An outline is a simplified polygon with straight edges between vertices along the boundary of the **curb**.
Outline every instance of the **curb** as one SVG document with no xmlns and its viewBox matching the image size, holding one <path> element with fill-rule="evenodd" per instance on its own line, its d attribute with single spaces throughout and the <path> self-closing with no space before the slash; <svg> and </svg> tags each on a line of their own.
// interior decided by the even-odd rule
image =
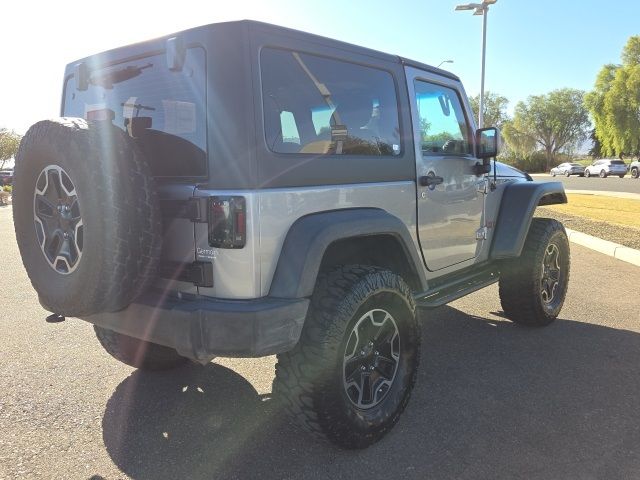
<svg viewBox="0 0 640 480">
<path fill-rule="evenodd" d="M 570 241 L 577 244 L 620 260 L 640 267 L 640 250 L 638 250 L 605 240 L 580 232 L 569 229 L 565 229 Z"/>
</svg>

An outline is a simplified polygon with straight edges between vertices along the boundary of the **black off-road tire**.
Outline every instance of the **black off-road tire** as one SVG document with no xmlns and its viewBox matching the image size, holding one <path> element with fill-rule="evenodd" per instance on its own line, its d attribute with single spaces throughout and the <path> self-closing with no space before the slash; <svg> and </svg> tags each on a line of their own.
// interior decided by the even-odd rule
<svg viewBox="0 0 640 480">
<path fill-rule="evenodd" d="M 47 310 L 67 316 L 80 316 L 120 310 L 130 304 L 155 279 L 161 246 L 161 218 L 154 182 L 144 156 L 124 132 L 106 122 L 91 123 L 75 118 L 62 118 L 38 122 L 32 126 L 23 139 L 16 157 L 13 197 L 14 227 L 24 265 L 42 304 Z M 73 184 L 83 231 L 77 231 L 76 239 L 82 238 L 79 258 L 73 268 L 61 273 L 45 255 L 41 244 L 42 228 L 36 233 L 35 211 L 36 192 L 51 169 L 68 175 L 64 180 Z M 57 246 L 65 241 L 57 239 Z"/>
<path fill-rule="evenodd" d="M 179 355 L 175 349 L 157 344 L 141 340 L 107 329 L 94 325 L 94 330 L 99 341 L 108 354 L 116 359 L 130 366 L 144 370 L 154 371 L 169 370 L 180 366 L 190 361 L 186 358 Z"/>
<path fill-rule="evenodd" d="M 507 261 L 502 265 L 499 283 L 499 293 L 502 307 L 506 316 L 515 323 L 530 326 L 545 326 L 553 322 L 559 314 L 564 302 L 568 286 L 570 270 L 570 253 L 568 240 L 565 229 L 561 223 L 553 219 L 541 218 L 533 218 L 521 256 Z M 553 245 L 559 253 L 557 257 L 558 273 L 557 285 L 554 290 L 554 295 L 543 294 L 543 279 L 546 267 L 542 263 L 548 259 L 548 251 L 554 252 Z"/>
<path fill-rule="evenodd" d="M 291 417 L 302 428 L 343 448 L 351 449 L 364 448 L 380 440 L 396 423 L 408 402 L 416 377 L 420 354 L 420 334 L 411 290 L 399 275 L 377 267 L 358 265 L 348 265 L 319 276 L 299 343 L 293 350 L 278 355 L 273 391 Z M 348 396 L 343 363 L 347 348 L 357 348 L 348 345 L 354 330 L 369 311 L 382 309 L 393 317 L 398 332 L 399 344 L 398 362 L 392 382 L 377 404 L 365 409 L 359 408 Z"/>
</svg>

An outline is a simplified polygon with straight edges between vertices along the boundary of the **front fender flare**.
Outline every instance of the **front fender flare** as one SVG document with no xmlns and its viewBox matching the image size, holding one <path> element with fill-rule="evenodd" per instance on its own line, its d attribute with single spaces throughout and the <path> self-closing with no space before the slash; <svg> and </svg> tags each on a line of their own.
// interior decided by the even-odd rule
<svg viewBox="0 0 640 480">
<path fill-rule="evenodd" d="M 519 257 L 522 251 L 536 207 L 540 205 L 562 204 L 567 203 L 567 199 L 562 182 L 546 182 L 542 183 L 530 182 L 517 182 L 507 186 L 503 194 L 491 250 L 490 257 L 496 259 Z"/>
</svg>

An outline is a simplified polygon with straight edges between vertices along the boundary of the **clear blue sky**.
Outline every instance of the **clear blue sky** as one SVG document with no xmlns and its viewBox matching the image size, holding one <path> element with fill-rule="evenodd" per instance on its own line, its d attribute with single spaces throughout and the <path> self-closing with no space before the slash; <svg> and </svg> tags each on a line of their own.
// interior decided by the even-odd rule
<svg viewBox="0 0 640 480">
<path fill-rule="evenodd" d="M 63 2 L 23 0 L 4 5 L 0 41 L 3 51 L 3 64 L 0 73 L 0 126 L 23 132 L 36 120 L 58 115 L 63 66 L 75 59 L 113 47 L 162 35 L 197 25 L 235 19 L 249 18 L 292 27 L 404 56 L 436 65 L 447 58 L 456 63 L 443 65 L 461 77 L 469 95 L 478 94 L 480 86 L 480 47 L 482 19 L 469 12 L 454 12 L 456 0 L 414 0 L 376 1 L 342 0 L 304 1 L 300 0 L 230 1 L 175 0 L 171 2 L 138 0 L 113 0 L 109 2 Z M 511 102 L 511 107 L 528 96 L 564 87 L 590 89 L 602 64 L 619 62 L 621 50 L 629 36 L 640 34 L 640 2 L 636 0 L 617 0 L 608 3 L 594 0 L 499 0 L 489 12 L 486 89 L 505 95 Z"/>
</svg>

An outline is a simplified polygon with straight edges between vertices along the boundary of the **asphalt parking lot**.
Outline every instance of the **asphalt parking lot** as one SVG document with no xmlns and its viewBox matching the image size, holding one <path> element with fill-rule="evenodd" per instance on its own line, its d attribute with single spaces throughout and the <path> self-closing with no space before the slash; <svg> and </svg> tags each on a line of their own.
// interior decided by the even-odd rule
<svg viewBox="0 0 640 480">
<path fill-rule="evenodd" d="M 573 270 L 567 302 L 559 320 L 547 329 L 528 329 L 515 326 L 502 317 L 495 285 L 440 309 L 422 313 L 423 329 L 422 364 L 411 402 L 396 428 L 381 442 L 364 451 L 346 452 L 318 442 L 288 425 L 270 395 L 275 359 L 220 359 L 204 367 L 194 365 L 164 374 L 146 374 L 116 362 L 102 351 L 89 325 L 73 318 L 56 325 L 44 323 L 45 311 L 40 307 L 22 267 L 14 239 L 9 209 L 0 209 L 0 250 L 2 254 L 0 356 L 0 478 L 112 479 L 287 478 L 349 479 L 396 478 L 528 478 L 640 478 L 640 337 L 639 268 L 573 245 Z"/>
</svg>

